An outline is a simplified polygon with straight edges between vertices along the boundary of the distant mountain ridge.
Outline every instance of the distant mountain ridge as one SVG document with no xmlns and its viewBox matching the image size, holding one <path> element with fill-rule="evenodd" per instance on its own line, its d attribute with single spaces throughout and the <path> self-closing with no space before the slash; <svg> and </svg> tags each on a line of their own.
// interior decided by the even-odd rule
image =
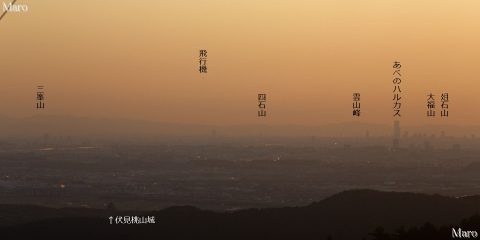
<svg viewBox="0 0 480 240">
<path fill-rule="evenodd" d="M 94 209 L 56 209 L 26 206 L 0 205 L 2 232 L 11 237 L 28 237 L 30 233 L 35 232 L 35 236 L 44 236 L 64 238 L 69 235 L 74 237 L 69 239 L 101 239 L 106 236 L 110 239 L 325 239 L 330 236 L 334 239 L 361 239 L 378 226 L 382 226 L 387 230 L 392 231 L 401 227 L 419 226 L 427 222 L 437 225 L 452 225 L 459 224 L 461 220 L 480 212 L 480 196 L 474 196 L 459 198 L 412 193 L 392 192 L 382 192 L 370 190 L 352 190 L 343 192 L 307 206 L 261 209 L 248 209 L 230 212 L 213 212 L 187 206 L 179 206 L 151 212 L 116 212 Z M 156 224 L 140 225 L 109 225 L 109 215 L 128 215 L 155 216 Z M 16 218 L 22 218 L 24 222 L 16 220 L 17 225 L 13 226 L 7 222 Z"/>
<path fill-rule="evenodd" d="M 41 136 L 45 134 L 68 136 L 131 136 L 217 136 L 258 136 L 262 135 L 279 136 L 291 136 L 348 137 L 353 136 L 364 137 L 367 130 L 371 136 L 391 136 L 392 125 L 369 123 L 337 123 L 314 126 L 292 125 L 257 124 L 233 125 L 224 125 L 220 126 L 203 124 L 164 123 L 144 120 L 92 118 L 69 116 L 38 115 L 26 118 L 11 118 L 0 114 L 0 131 L 3 136 L 18 137 Z M 420 133 L 437 134 L 445 130 L 447 134 L 465 135 L 469 136 L 476 133 L 480 133 L 480 126 L 402 126 L 402 131 L 408 131 L 412 134 L 416 132 Z"/>
</svg>

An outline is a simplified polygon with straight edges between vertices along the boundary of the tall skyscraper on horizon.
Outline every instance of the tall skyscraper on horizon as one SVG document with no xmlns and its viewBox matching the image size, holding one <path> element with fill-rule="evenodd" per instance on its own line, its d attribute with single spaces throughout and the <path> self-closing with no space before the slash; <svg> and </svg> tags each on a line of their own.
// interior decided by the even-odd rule
<svg viewBox="0 0 480 240">
<path fill-rule="evenodd" d="M 399 120 L 395 120 L 394 122 L 393 131 L 393 144 L 392 148 L 394 149 L 398 149 L 399 148 L 400 134 L 400 122 Z"/>
</svg>

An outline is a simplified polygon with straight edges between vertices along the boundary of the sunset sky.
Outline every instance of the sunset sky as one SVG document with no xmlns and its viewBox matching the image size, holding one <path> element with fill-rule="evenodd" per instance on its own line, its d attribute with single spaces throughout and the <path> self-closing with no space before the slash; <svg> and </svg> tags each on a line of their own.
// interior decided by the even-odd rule
<svg viewBox="0 0 480 240">
<path fill-rule="evenodd" d="M 29 13 L 8 13 L 0 23 L 0 68 L 1 74 L 0 114 L 15 117 L 26 117 L 40 114 L 35 107 L 36 85 L 45 85 L 46 107 L 41 114 L 82 116 L 100 118 L 120 118 L 143 119 L 161 122 L 215 124 L 248 124 L 262 122 L 272 124 L 303 124 L 310 125 L 353 121 L 391 124 L 393 102 L 392 63 L 399 60 L 402 65 L 402 121 L 407 124 L 477 124 L 480 119 L 480 82 L 480 69 L 478 65 L 480 54 L 480 2 L 476 0 L 411 1 L 389 0 L 276 0 L 212 0 L 198 1 L 188 0 L 130 1 L 108 0 L 101 1 L 19 0 L 16 4 L 29 4 Z M 449 118 L 426 118 L 427 95 L 431 92 L 437 97 L 437 115 L 440 111 L 440 94 L 447 91 L 450 95 Z M 260 119 L 257 115 L 257 93 L 267 93 L 267 119 Z M 198 73 L 198 52 L 201 48 L 208 51 L 208 75 Z M 360 92 L 362 116 L 358 119 L 352 117 L 352 92 Z"/>
</svg>

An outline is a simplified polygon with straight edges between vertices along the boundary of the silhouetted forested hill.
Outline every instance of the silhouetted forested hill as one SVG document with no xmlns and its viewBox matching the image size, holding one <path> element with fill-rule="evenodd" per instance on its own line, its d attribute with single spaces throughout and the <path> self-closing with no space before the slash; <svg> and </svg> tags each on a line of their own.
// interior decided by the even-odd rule
<svg viewBox="0 0 480 240">
<path fill-rule="evenodd" d="M 409 193 L 383 192 L 368 190 L 355 190 L 340 193 L 324 200 L 304 207 L 292 207 L 269 209 L 251 209 L 232 212 L 218 212 L 206 211 L 187 206 L 173 207 L 159 211 L 147 213 L 130 213 L 89 209 L 53 209 L 37 207 L 18 206 L 0 207 L 3 227 L 1 231 L 4 239 L 24 239 L 30 237 L 50 239 L 199 239 L 326 239 L 330 236 L 333 240 L 348 239 L 393 239 L 394 235 L 389 235 L 404 226 L 405 232 L 415 226 L 422 227 L 428 221 L 433 226 L 460 226 L 461 221 L 480 211 L 480 201 L 478 197 L 459 198 Z M 129 225 L 110 225 L 108 216 L 124 215 L 155 216 L 155 224 Z M 10 218 L 18 224 L 20 218 L 30 222 L 11 226 L 5 226 Z M 429 231 L 436 234 L 445 234 L 442 232 Z M 446 237 L 451 238 L 451 232 Z M 373 235 L 369 234 L 376 231 Z"/>
</svg>

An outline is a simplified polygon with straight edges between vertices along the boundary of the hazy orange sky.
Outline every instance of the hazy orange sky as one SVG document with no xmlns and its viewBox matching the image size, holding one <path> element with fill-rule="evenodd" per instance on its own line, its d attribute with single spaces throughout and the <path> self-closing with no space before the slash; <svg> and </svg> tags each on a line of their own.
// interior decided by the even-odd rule
<svg viewBox="0 0 480 240">
<path fill-rule="evenodd" d="M 41 114 L 144 119 L 166 122 L 222 124 L 264 123 L 279 124 L 317 124 L 356 121 L 392 124 L 392 63 L 397 60 L 402 62 L 402 122 L 409 124 L 477 124 L 480 119 L 478 92 L 480 41 L 480 2 L 476 0 L 410 1 L 374 0 L 332 0 L 326 1 L 308 0 L 216 0 L 194 1 L 186 0 L 132 1 L 106 0 L 102 1 L 20 0 L 16 4 L 29 4 L 29 13 L 9 13 L 0 23 L 0 64 L 2 93 L 0 97 L 1 114 L 16 117 L 32 116 L 40 112 L 35 108 L 36 86 L 43 83 L 46 93 L 46 108 Z M 426 118 L 426 95 L 432 92 L 437 96 L 437 115 L 440 110 L 440 93 L 446 91 L 450 94 L 449 118 Z M 267 119 L 257 118 L 257 93 L 267 93 Z M 361 92 L 362 115 L 359 120 L 352 117 L 352 92 Z M 201 48 L 208 50 L 208 75 L 198 73 L 198 52 Z"/>
</svg>

